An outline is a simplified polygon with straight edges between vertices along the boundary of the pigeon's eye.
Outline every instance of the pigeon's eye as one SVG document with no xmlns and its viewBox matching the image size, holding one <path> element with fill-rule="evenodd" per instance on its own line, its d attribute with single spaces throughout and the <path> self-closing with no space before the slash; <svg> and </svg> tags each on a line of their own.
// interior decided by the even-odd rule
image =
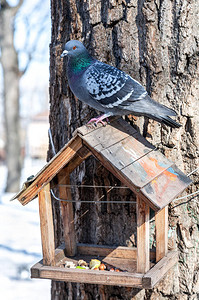
<svg viewBox="0 0 199 300">
<path fill-rule="evenodd" d="M 76 46 L 73 46 L 73 50 L 77 49 L 76 48 Z"/>
</svg>

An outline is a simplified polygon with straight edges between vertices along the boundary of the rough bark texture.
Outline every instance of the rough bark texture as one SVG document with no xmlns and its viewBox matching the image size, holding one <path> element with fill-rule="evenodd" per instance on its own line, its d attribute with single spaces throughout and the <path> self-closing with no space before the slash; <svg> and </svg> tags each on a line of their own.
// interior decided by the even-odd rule
<svg viewBox="0 0 199 300">
<path fill-rule="evenodd" d="M 22 2 L 21 0 L 18 5 L 14 7 L 9 6 L 9 4 L 5 0 L 1 1 L 0 14 L 0 36 L 1 62 L 3 70 L 4 94 L 4 118 L 5 122 L 6 144 L 6 163 L 8 171 L 6 189 L 7 192 L 18 192 L 20 184 L 21 164 L 22 159 L 21 156 L 20 131 L 19 110 L 19 81 L 20 79 L 18 61 L 18 56 L 16 51 L 14 47 L 14 18 Z"/>
<path fill-rule="evenodd" d="M 178 121 L 182 124 L 182 128 L 173 130 L 157 123 L 139 118 L 131 120 L 135 127 L 185 172 L 189 173 L 197 167 L 199 162 L 199 108 L 198 103 L 199 93 L 199 61 L 198 57 L 199 49 L 199 7 L 197 2 L 193 0 L 158 0 L 94 1 L 83 1 L 77 0 L 59 1 L 51 0 L 52 26 L 52 41 L 50 47 L 50 123 L 56 152 L 70 139 L 73 131 L 94 115 L 94 111 L 83 104 L 75 100 L 68 87 L 65 75 L 65 65 L 60 58 L 64 43 L 70 39 L 80 39 L 94 56 L 103 61 L 118 67 L 125 71 L 143 84 L 154 99 L 175 109 L 179 115 Z M 54 282 L 52 284 L 52 299 L 184 299 L 196 299 L 199 292 L 198 228 L 199 227 L 197 198 L 185 204 L 180 205 L 184 200 L 173 202 L 169 209 L 169 247 L 178 248 L 179 258 L 178 266 L 170 271 L 168 275 L 151 291 L 127 288 Z M 103 204 L 98 206 L 81 204 L 78 202 L 75 206 L 75 225 L 77 233 L 77 241 L 89 243 L 131 245 L 136 243 L 135 224 L 136 217 L 134 205 Z M 73 183 L 78 182 L 107 185 L 117 182 L 110 173 L 103 168 L 95 159 L 89 158 L 72 175 L 71 179 Z M 118 194 L 113 192 L 109 193 L 104 189 L 82 190 L 74 190 L 74 198 L 79 199 L 99 197 L 104 194 L 104 199 L 116 198 L 133 199 L 132 193 L 124 190 Z M 59 203 L 55 201 L 53 207 L 55 222 L 56 246 L 63 240 Z M 189 193 L 198 189 L 198 171 L 192 175 L 194 183 L 189 189 Z M 53 155 L 49 150 L 49 159 Z"/>
</svg>

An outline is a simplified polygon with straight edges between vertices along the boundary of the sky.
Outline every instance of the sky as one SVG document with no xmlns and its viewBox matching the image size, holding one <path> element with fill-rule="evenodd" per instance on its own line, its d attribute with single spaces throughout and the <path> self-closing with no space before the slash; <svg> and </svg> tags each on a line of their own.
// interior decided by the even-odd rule
<svg viewBox="0 0 199 300">
<path fill-rule="evenodd" d="M 49 80 L 49 54 L 50 32 L 50 1 L 46 0 L 41 1 L 39 0 L 32 1 L 24 0 L 25 1 L 16 18 L 15 46 L 19 53 L 19 61 L 20 69 L 22 69 L 26 66 L 28 58 L 27 52 L 31 53 L 33 58 L 25 74 L 21 79 L 20 85 L 21 95 L 21 116 L 27 116 L 30 112 L 33 114 L 40 112 L 46 104 L 46 100 Z"/>
<path fill-rule="evenodd" d="M 16 16 L 15 21 L 15 28 L 14 41 L 15 47 L 19 55 L 19 62 L 20 70 L 23 70 L 27 63 L 29 54 L 32 54 L 32 59 L 25 74 L 22 77 L 20 81 L 20 113 L 22 117 L 29 117 L 30 114 L 33 115 L 43 110 L 48 105 L 46 100 L 49 81 L 49 47 L 51 30 L 50 19 L 50 0 L 33 0 L 35 1 L 24 0 L 24 2 Z M 0 67 L 0 117 L 3 113 L 3 106 L 2 91 L 3 77 L 2 70 Z M 8 0 L 9 4 L 13 7 L 19 1 L 13 0 Z M 1 123 L 2 118 L 1 116 L 0 121 Z"/>
</svg>

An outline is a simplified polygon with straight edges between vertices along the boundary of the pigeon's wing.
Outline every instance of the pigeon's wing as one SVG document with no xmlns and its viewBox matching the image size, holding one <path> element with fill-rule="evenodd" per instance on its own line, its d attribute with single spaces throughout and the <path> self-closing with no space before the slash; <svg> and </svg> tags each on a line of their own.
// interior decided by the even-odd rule
<svg viewBox="0 0 199 300">
<path fill-rule="evenodd" d="M 131 113 L 138 116 L 146 116 L 156 120 L 174 128 L 180 127 L 180 125 L 168 116 L 175 116 L 177 112 L 157 102 L 150 98 L 150 97 L 142 85 L 125 73 L 113 67 L 97 61 L 89 67 L 85 73 L 84 82 L 84 90 L 86 86 L 86 92 L 89 96 L 90 103 L 94 101 L 99 110 L 103 107 L 105 112 L 112 113 L 116 115 L 119 115 Z M 96 107 L 92 105 L 90 106 Z"/>
<path fill-rule="evenodd" d="M 125 73 L 114 67 L 101 62 L 96 61 L 92 66 L 87 69 L 86 76 L 86 86 L 88 91 L 91 98 L 96 101 L 104 107 L 109 108 L 114 108 L 127 109 L 134 102 L 139 101 L 143 99 L 147 96 L 147 93 L 143 86 L 129 76 Z"/>
</svg>

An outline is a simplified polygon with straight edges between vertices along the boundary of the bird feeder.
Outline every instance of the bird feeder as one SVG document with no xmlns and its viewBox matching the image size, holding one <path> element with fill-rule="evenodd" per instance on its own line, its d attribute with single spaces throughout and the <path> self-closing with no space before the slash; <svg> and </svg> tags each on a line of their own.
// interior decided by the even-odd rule
<svg viewBox="0 0 199 300">
<path fill-rule="evenodd" d="M 84 126 L 77 129 L 72 138 L 46 165 L 36 176 L 25 183 L 22 189 L 14 198 L 19 200 L 22 205 L 26 205 L 38 195 L 42 242 L 43 260 L 35 264 L 31 269 L 31 278 L 44 278 L 61 281 L 108 285 L 127 286 L 143 288 L 151 288 L 177 263 L 177 252 L 168 250 L 168 204 L 190 184 L 191 180 L 178 169 L 176 165 L 164 156 L 132 127 L 122 119 L 118 119 L 104 126 L 100 124 L 96 127 Z M 91 155 L 95 156 L 101 163 L 107 169 L 126 186 L 134 192 L 136 196 L 137 228 L 137 247 L 110 246 L 76 243 L 74 224 L 73 207 L 72 202 L 60 201 L 63 223 L 65 244 L 55 249 L 53 220 L 51 199 L 52 197 L 50 183 L 56 175 L 60 184 L 58 196 L 62 199 L 71 199 L 70 180 L 70 173 Z M 95 257 L 100 257 L 106 262 L 125 271 L 126 272 L 117 272 L 63 268 L 63 261 L 77 261 L 81 259 L 88 260 Z M 155 212 L 156 242 L 156 248 L 155 252 L 149 249 L 149 211 L 151 207 Z"/>
</svg>

